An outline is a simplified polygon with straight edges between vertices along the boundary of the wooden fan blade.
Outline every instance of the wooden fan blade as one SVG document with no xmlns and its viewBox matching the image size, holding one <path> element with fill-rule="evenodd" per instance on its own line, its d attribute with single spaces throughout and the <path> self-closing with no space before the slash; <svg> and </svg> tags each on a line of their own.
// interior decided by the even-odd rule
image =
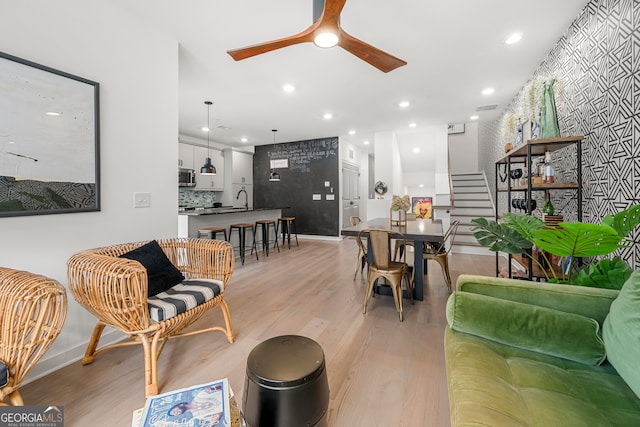
<svg viewBox="0 0 640 427">
<path fill-rule="evenodd" d="M 300 43 L 313 41 L 313 31 L 317 28 L 317 24 L 314 24 L 302 32 L 295 35 L 267 42 L 250 46 L 232 50 L 228 50 L 227 52 L 233 59 L 237 61 L 268 52 Z"/>
<path fill-rule="evenodd" d="M 338 45 L 349 52 L 373 66 L 386 73 L 407 64 L 407 62 L 398 58 L 360 40 L 348 34 L 344 30 L 340 29 L 340 38 Z"/>
<path fill-rule="evenodd" d="M 341 13 L 347 0 L 326 0 L 324 6 L 323 12 L 321 16 L 318 21 L 320 25 L 333 25 L 338 28 L 339 19 Z"/>
</svg>

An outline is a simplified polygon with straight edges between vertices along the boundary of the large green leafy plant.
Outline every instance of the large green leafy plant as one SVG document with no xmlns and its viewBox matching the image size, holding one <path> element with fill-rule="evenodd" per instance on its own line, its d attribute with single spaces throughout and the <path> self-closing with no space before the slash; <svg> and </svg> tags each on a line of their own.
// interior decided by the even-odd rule
<svg viewBox="0 0 640 427">
<path fill-rule="evenodd" d="M 595 260 L 574 271 L 571 263 L 577 258 L 590 258 L 610 255 L 617 250 L 634 244 L 627 237 L 640 223 L 640 205 L 635 205 L 613 216 L 607 215 L 600 224 L 591 224 L 579 222 L 560 222 L 557 227 L 546 227 L 544 222 L 530 215 L 509 213 L 504 215 L 503 222 L 489 221 L 484 218 L 477 218 L 471 221 L 475 226 L 474 235 L 479 243 L 491 250 L 513 254 L 523 254 L 536 263 L 550 280 L 579 285 L 619 289 L 632 272 L 628 264 L 618 257 Z M 557 276 L 553 268 L 548 268 L 551 264 L 545 255 L 544 264 L 530 254 L 534 245 L 543 252 L 564 257 L 568 260 L 567 275 Z M 553 277 L 548 277 L 548 271 Z"/>
</svg>

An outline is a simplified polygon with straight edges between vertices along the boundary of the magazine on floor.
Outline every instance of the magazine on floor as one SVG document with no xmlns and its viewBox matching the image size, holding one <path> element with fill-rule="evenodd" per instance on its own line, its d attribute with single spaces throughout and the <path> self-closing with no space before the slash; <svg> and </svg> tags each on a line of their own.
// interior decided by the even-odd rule
<svg viewBox="0 0 640 427">
<path fill-rule="evenodd" d="M 141 413 L 137 411 L 140 416 L 139 427 L 187 427 L 227 427 L 231 425 L 230 420 L 231 416 L 228 381 L 226 378 L 209 383 L 194 386 L 148 397 Z M 134 411 L 134 420 L 137 415 Z"/>
</svg>

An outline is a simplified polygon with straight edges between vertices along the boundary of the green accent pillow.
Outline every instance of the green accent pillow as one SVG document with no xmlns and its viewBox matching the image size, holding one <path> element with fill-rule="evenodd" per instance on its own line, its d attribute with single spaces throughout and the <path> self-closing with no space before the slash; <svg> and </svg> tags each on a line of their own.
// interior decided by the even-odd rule
<svg viewBox="0 0 640 427">
<path fill-rule="evenodd" d="M 603 326 L 603 337 L 609 361 L 623 379 L 635 393 L 640 398 L 640 371 L 639 367 L 640 353 L 640 271 L 635 271 L 625 283 L 615 301 L 611 304 L 611 308 Z"/>
<path fill-rule="evenodd" d="M 583 316 L 528 304 L 516 302 L 468 292 L 454 292 L 448 300 L 446 312 L 448 324 L 453 330 L 470 334 L 511 346 L 591 365 L 600 365 L 606 356 L 604 343 L 599 335 L 599 325 L 596 320 Z"/>
</svg>

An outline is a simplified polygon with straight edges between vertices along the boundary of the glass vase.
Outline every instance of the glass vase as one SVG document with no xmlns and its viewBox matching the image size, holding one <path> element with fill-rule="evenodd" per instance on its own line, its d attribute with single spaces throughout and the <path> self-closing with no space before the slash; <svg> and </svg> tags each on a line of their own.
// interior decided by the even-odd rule
<svg viewBox="0 0 640 427">
<path fill-rule="evenodd" d="M 560 136 L 554 90 L 553 88 L 555 80 L 544 84 L 543 102 L 541 112 L 541 138 L 545 139 L 548 138 L 556 138 Z"/>
<path fill-rule="evenodd" d="M 407 226 L 407 212 L 403 210 L 393 211 L 395 210 L 390 210 L 390 226 L 405 227 Z"/>
</svg>

